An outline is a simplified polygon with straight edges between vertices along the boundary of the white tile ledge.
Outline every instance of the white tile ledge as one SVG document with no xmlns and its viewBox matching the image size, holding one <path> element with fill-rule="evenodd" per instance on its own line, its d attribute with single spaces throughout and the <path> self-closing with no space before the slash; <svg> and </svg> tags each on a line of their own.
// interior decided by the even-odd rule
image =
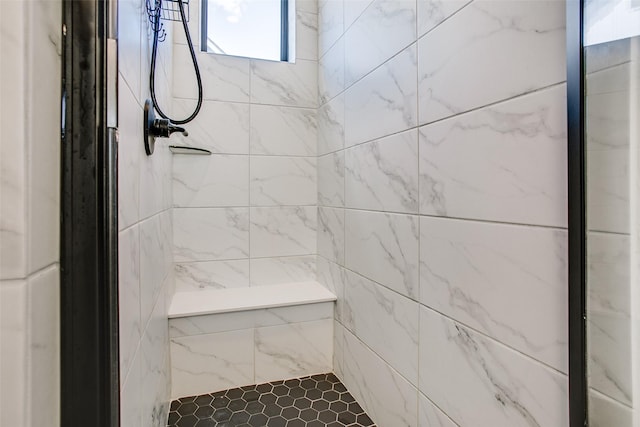
<svg viewBox="0 0 640 427">
<path fill-rule="evenodd" d="M 177 318 L 201 315 L 224 313 L 308 304 L 336 301 L 336 295 L 314 280 L 306 282 L 296 282 L 273 285 L 198 291 L 176 292 L 173 297 L 169 310 L 168 318 Z"/>
</svg>

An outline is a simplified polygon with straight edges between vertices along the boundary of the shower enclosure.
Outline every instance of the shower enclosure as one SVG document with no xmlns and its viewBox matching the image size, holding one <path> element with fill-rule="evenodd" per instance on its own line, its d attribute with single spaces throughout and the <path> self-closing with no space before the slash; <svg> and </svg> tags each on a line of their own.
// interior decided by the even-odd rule
<svg viewBox="0 0 640 427">
<path fill-rule="evenodd" d="M 567 62 L 569 190 L 569 399 L 571 426 L 637 427 L 640 423 L 640 113 L 640 5 L 637 0 L 599 2 L 567 1 Z M 131 64 L 117 64 L 117 1 L 65 0 L 63 18 L 63 109 L 61 286 L 62 426 L 87 425 L 98 427 L 119 426 L 122 370 L 118 327 L 118 231 L 118 215 L 124 216 L 128 226 L 157 215 L 152 232 L 164 229 L 168 208 L 163 200 L 147 215 L 118 208 L 117 153 L 131 148 L 118 146 L 118 126 L 128 126 L 130 114 L 122 114 L 118 124 L 118 74 L 125 95 L 137 109 L 145 102 L 139 82 L 128 81 Z M 402 69 L 415 69 L 411 44 L 408 51 L 396 57 Z M 376 135 L 363 134 L 357 142 L 365 147 L 387 131 L 379 128 Z M 126 178 L 147 165 L 140 157 L 139 163 L 120 172 Z M 418 302 L 408 297 L 392 294 L 418 310 Z M 342 88 L 350 95 L 365 96 L 368 90 L 356 91 Z M 459 18 L 473 17 L 471 7 L 459 13 Z M 407 218 L 418 218 L 419 209 L 409 208 Z M 160 276 L 156 297 L 167 289 Z M 427 121 L 411 123 L 411 131 L 420 124 L 429 130 Z M 367 212 L 371 218 L 387 218 L 378 212 Z M 385 206 L 396 220 L 398 208 Z M 407 235 L 417 247 L 419 236 Z M 143 132 L 137 116 L 133 127 Z M 162 409 L 152 408 L 155 415 L 163 416 Z M 145 74 L 138 63 L 137 78 Z M 157 307 L 164 306 L 163 297 L 158 297 Z M 158 152 L 151 159 L 165 161 Z M 393 361 L 396 353 L 384 354 Z M 141 340 L 139 335 L 133 343 L 134 348 Z"/>
</svg>

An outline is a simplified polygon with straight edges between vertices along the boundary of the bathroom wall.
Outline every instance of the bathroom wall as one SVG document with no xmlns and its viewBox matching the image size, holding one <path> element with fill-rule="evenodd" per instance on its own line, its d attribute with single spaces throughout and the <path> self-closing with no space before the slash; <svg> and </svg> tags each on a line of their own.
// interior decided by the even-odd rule
<svg viewBox="0 0 640 427">
<path fill-rule="evenodd" d="M 0 49 L 3 58 L 0 62 L 0 96 L 3 106 L 0 112 L 0 379 L 0 426 L 59 426 L 59 385 L 59 210 L 60 150 L 61 30 L 61 3 L 57 1 L 2 1 L 0 5 Z M 48 70 L 43 78 L 42 70 Z"/>
<path fill-rule="evenodd" d="M 631 427 L 640 422 L 639 386 L 640 382 L 640 338 L 638 338 L 640 309 L 637 286 L 640 265 L 637 250 L 639 241 L 638 204 L 640 200 L 640 181 L 638 177 L 638 109 L 640 74 L 640 37 L 588 46 L 586 50 L 586 106 L 588 257 L 588 297 L 587 308 L 590 402 L 590 424 L 595 427 L 608 426 Z"/>
<path fill-rule="evenodd" d="M 565 2 L 558 1 L 319 0 L 318 225 L 318 278 L 338 293 L 334 367 L 339 376 L 379 426 L 568 426 L 567 373 L 567 242 L 565 52 Z"/>
<path fill-rule="evenodd" d="M 203 78 L 204 102 L 198 118 L 187 126 L 189 137 L 173 136 L 172 143 L 211 149 L 212 156 L 173 155 L 174 253 L 177 291 L 254 286 L 315 279 L 316 226 L 317 222 L 316 176 L 317 46 L 317 7 L 314 1 L 299 0 L 295 3 L 296 35 L 295 63 L 274 62 L 199 52 L 199 2 L 190 2 L 190 28 Z M 197 89 L 187 45 L 179 23 L 174 25 L 174 77 L 173 84 L 174 110 L 177 118 L 186 117 L 196 105 Z"/>
<path fill-rule="evenodd" d="M 168 298 L 173 292 L 172 262 L 171 161 L 166 140 L 158 140 L 153 156 L 147 156 L 144 150 L 142 125 L 144 100 L 149 98 L 149 68 L 152 36 L 149 27 L 144 0 L 120 0 L 119 5 L 119 206 L 119 264 L 121 419 L 122 427 L 165 427 L 170 396 L 170 369 L 167 316 Z M 159 47 L 156 81 L 158 99 L 163 110 L 171 112 L 172 52 L 172 24 L 164 25 L 167 38 Z"/>
</svg>

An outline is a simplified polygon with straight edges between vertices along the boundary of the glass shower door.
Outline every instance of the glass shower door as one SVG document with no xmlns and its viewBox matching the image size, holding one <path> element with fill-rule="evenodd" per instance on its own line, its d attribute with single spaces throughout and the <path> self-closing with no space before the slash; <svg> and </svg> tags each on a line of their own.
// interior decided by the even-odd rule
<svg viewBox="0 0 640 427">
<path fill-rule="evenodd" d="M 586 204 L 587 244 L 587 355 L 589 407 L 589 425 L 593 427 L 640 427 L 640 141 L 640 0 L 591 0 L 584 4 L 585 112 Z"/>
</svg>

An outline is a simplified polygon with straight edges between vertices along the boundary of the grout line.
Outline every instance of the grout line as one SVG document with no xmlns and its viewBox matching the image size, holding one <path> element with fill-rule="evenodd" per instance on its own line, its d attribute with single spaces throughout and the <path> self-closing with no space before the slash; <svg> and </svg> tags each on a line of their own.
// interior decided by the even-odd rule
<svg viewBox="0 0 640 427">
<path fill-rule="evenodd" d="M 284 104 L 275 104 L 251 101 L 228 100 L 220 99 L 203 99 L 203 103 L 235 104 L 243 105 L 273 107 L 288 109 L 306 110 L 310 110 L 312 111 L 317 110 L 318 106 L 307 106 Z M 180 96 L 172 95 L 172 99 L 173 98 L 180 101 L 196 101 L 197 99 L 192 97 L 186 96 Z M 251 91 L 251 78 L 250 80 L 249 89 Z"/>
<path fill-rule="evenodd" d="M 324 206 L 336 209 L 345 209 L 345 211 L 361 212 L 368 213 L 416 217 L 417 218 L 427 218 L 447 220 L 458 221 L 463 221 L 499 225 L 503 225 L 525 227 L 531 227 L 543 229 L 547 229 L 561 231 L 567 231 L 566 227 L 536 224 L 509 222 L 465 217 L 446 216 L 425 214 L 404 212 L 390 211 L 376 210 L 360 208 L 333 206 Z"/>
<path fill-rule="evenodd" d="M 456 422 L 438 405 L 430 398 L 418 388 L 418 399 L 420 399 L 420 395 L 424 396 L 425 400 L 426 399 L 446 417 L 453 424 L 457 427 L 461 426 Z M 419 409 L 418 411 L 418 415 L 420 413 Z M 420 406 L 419 402 L 417 406 Z"/>
<path fill-rule="evenodd" d="M 357 276 L 365 279 L 390 291 L 401 297 L 409 300 L 418 304 L 420 308 L 426 308 L 455 323 L 460 325 L 489 340 L 515 352 L 522 356 L 539 364 L 559 374 L 566 376 L 567 374 L 554 367 L 551 366 L 544 362 L 537 359 L 536 358 L 506 344 L 496 338 L 489 335 L 485 332 L 479 330 L 471 326 L 433 308 L 396 290 L 391 288 L 356 271 L 346 266 L 342 266 L 320 255 L 319 255 L 327 261 L 338 265 L 347 271 Z M 342 285 L 346 288 L 346 283 Z"/>
<path fill-rule="evenodd" d="M 454 120 L 465 115 L 481 111 L 488 108 L 497 106 L 501 104 L 517 100 L 533 94 L 565 85 L 565 81 L 563 81 L 535 89 L 504 99 L 499 100 L 485 105 L 480 106 L 426 123 L 422 124 L 419 123 L 401 130 L 391 132 L 387 134 L 346 146 L 346 142 L 342 149 L 329 151 L 329 152 L 318 154 L 320 156 L 324 156 L 346 150 L 372 142 L 378 141 L 388 137 L 400 134 L 409 131 L 426 127 L 450 120 Z"/>
</svg>

